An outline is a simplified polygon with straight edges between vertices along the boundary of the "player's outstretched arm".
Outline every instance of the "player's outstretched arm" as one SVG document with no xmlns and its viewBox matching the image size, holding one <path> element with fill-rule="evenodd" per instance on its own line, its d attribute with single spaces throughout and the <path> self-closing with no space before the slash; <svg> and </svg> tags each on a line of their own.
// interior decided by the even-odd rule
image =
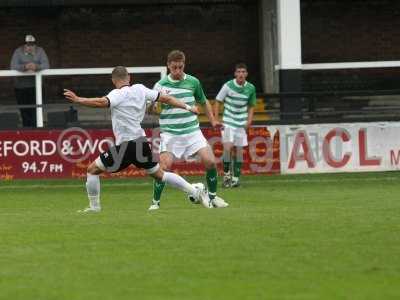
<svg viewBox="0 0 400 300">
<path fill-rule="evenodd" d="M 74 103 L 80 104 L 84 106 L 93 107 L 100 107 L 98 108 L 105 107 L 109 107 L 109 101 L 106 97 L 96 98 L 86 98 L 80 97 L 73 92 L 73 91 L 66 89 L 64 89 L 64 95 L 66 99 Z"/>
<path fill-rule="evenodd" d="M 187 110 L 197 115 L 199 114 L 199 111 L 197 107 L 195 106 L 190 106 L 172 96 L 164 94 L 160 94 L 158 101 L 175 107 Z"/>
</svg>

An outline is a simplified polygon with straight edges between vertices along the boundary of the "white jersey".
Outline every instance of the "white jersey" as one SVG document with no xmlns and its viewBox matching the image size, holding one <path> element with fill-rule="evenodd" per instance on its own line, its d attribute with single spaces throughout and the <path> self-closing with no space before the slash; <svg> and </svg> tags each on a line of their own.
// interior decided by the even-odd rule
<svg viewBox="0 0 400 300">
<path fill-rule="evenodd" d="M 116 141 L 116 145 L 119 145 L 123 142 L 133 140 L 146 135 L 144 131 L 141 127 L 141 123 L 144 117 L 146 109 L 146 101 L 156 102 L 159 96 L 159 92 L 148 88 L 141 84 L 135 84 L 131 86 L 124 86 L 118 89 L 112 90 L 106 97 L 109 99 L 111 112 L 112 126 Z"/>
</svg>

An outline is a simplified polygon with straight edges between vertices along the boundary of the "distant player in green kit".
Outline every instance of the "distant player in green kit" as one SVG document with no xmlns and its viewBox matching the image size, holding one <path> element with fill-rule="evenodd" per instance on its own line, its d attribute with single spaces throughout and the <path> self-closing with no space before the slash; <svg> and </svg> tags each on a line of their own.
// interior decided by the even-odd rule
<svg viewBox="0 0 400 300">
<path fill-rule="evenodd" d="M 207 141 L 200 130 L 199 125 L 198 117 L 182 109 L 177 109 L 169 105 L 162 104 L 159 122 L 161 131 L 160 138 L 160 166 L 166 170 L 170 170 L 174 160 L 183 158 L 186 159 L 196 156 L 200 159 L 206 170 L 206 179 L 208 190 L 209 201 L 208 208 L 229 206 L 223 199 L 217 196 L 217 170 L 214 155 Z M 188 105 L 202 105 L 213 128 L 217 125 L 213 113 L 212 108 L 205 95 L 198 79 L 184 72 L 185 64 L 185 56 L 183 52 L 178 50 L 173 50 L 168 54 L 167 63 L 169 74 L 156 83 L 154 89 L 177 98 Z M 154 181 L 154 191 L 152 203 L 149 210 L 157 210 L 160 206 L 161 195 L 165 185 L 164 182 Z"/>
<path fill-rule="evenodd" d="M 214 106 L 214 115 L 218 121 L 219 111 L 219 102 L 224 102 L 222 141 L 224 149 L 223 158 L 224 177 L 223 184 L 224 187 L 238 187 L 240 184 L 239 180 L 241 173 L 243 154 L 243 147 L 248 145 L 247 135 L 246 131 L 251 125 L 253 120 L 254 108 L 256 104 L 256 93 L 254 85 L 246 81 L 248 75 L 247 66 L 242 63 L 235 65 L 235 78 L 229 81 L 224 84 L 216 97 L 216 102 Z"/>
</svg>

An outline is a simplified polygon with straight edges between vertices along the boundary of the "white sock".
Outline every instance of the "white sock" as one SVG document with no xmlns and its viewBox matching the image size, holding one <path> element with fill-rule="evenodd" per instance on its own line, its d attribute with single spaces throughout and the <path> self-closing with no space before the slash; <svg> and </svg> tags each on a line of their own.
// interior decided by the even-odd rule
<svg viewBox="0 0 400 300">
<path fill-rule="evenodd" d="M 196 190 L 193 186 L 180 176 L 174 173 L 170 172 L 164 172 L 163 176 L 162 181 L 167 183 L 189 194 L 195 194 Z"/>
<path fill-rule="evenodd" d="M 93 208 L 100 208 L 100 182 L 99 175 L 94 175 L 87 173 L 87 177 L 86 186 L 89 202 L 90 207 Z"/>
</svg>

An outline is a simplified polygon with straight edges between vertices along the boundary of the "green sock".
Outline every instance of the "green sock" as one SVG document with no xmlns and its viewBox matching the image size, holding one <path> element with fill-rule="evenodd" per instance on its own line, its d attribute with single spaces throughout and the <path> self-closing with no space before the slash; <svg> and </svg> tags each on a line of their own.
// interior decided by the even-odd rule
<svg viewBox="0 0 400 300">
<path fill-rule="evenodd" d="M 241 174 L 242 162 L 243 161 L 240 161 L 235 158 L 234 161 L 234 177 L 235 177 L 239 178 Z"/>
<path fill-rule="evenodd" d="M 215 198 L 217 190 L 217 170 L 216 168 L 212 168 L 214 169 L 207 170 L 206 175 L 207 183 L 209 194 L 210 199 L 212 200 Z"/>
<path fill-rule="evenodd" d="M 227 162 L 223 161 L 223 167 L 224 173 L 229 173 L 230 171 L 230 165 L 231 165 L 229 161 Z"/>
<path fill-rule="evenodd" d="M 160 201 L 162 192 L 165 186 L 165 182 L 154 180 L 153 189 L 153 200 Z"/>
<path fill-rule="evenodd" d="M 231 162 L 230 152 L 225 152 L 224 150 L 223 157 L 223 167 L 224 173 L 228 173 L 230 172 Z"/>
</svg>

